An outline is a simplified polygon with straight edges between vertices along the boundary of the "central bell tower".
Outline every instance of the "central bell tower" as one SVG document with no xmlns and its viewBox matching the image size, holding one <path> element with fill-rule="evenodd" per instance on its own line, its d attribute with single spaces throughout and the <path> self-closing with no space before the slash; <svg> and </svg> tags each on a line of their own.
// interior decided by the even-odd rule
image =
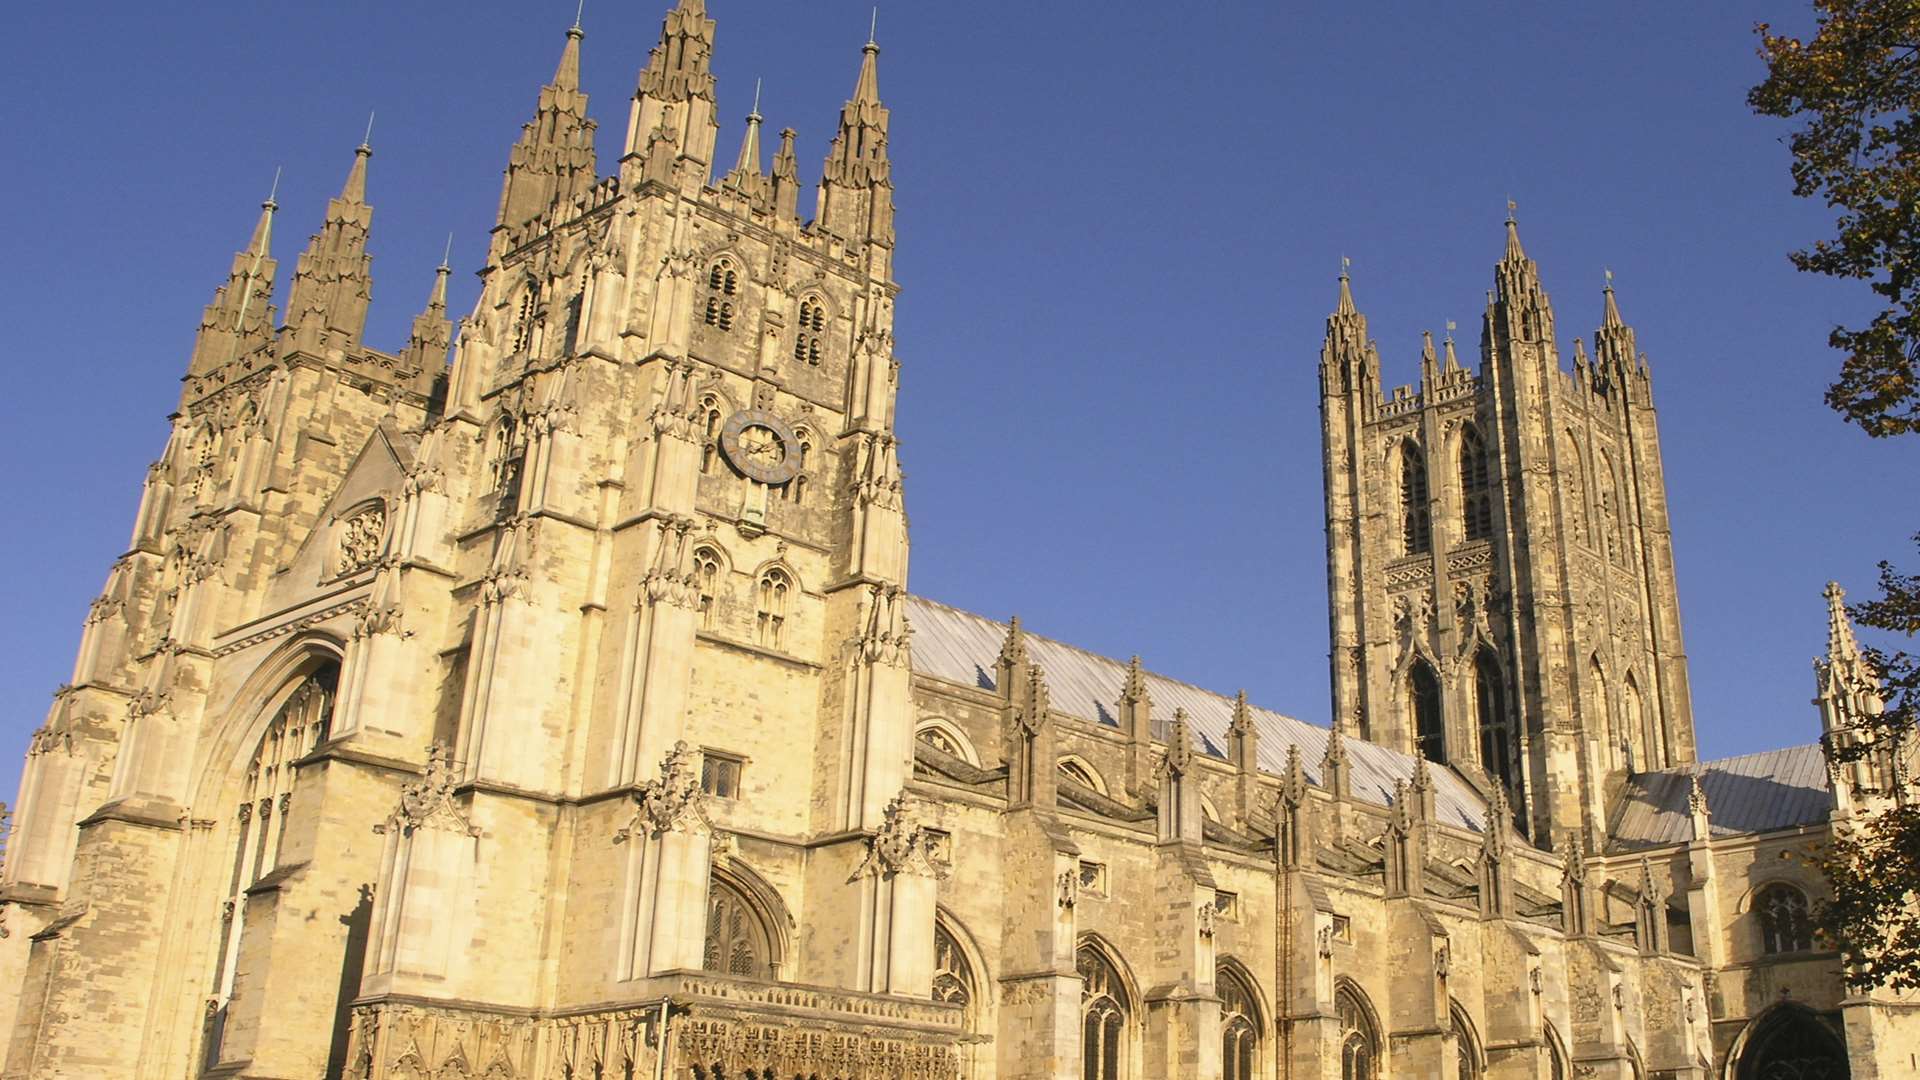
<svg viewBox="0 0 1920 1080">
<path fill-rule="evenodd" d="M 1630 773 L 1691 763 L 1695 744 L 1650 373 L 1607 283 L 1591 359 L 1576 338 L 1571 372 L 1560 366 L 1553 309 L 1511 216 L 1483 318 L 1478 373 L 1459 363 L 1450 333 L 1439 350 L 1426 334 L 1417 386 L 1382 387 L 1378 352 L 1343 271 L 1323 345 L 1320 365 L 1328 541 L 1333 722 L 1344 732 L 1449 765 L 1486 794 L 1505 789 L 1520 827 L 1543 847 L 1574 830 L 1603 834 L 1610 803 Z"/>
</svg>

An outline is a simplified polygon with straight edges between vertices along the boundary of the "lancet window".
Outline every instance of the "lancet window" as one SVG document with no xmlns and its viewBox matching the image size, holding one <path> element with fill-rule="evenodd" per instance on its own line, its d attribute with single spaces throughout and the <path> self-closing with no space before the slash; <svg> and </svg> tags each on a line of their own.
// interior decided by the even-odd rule
<svg viewBox="0 0 1920 1080">
<path fill-rule="evenodd" d="M 1461 1080 L 1480 1080 L 1483 1074 L 1479 1049 L 1470 1024 L 1457 1005 L 1451 1010 L 1451 1032 L 1455 1043 L 1457 1067 L 1456 1076 Z"/>
<path fill-rule="evenodd" d="M 1546 1034 L 1545 1038 L 1549 1056 L 1550 1080 L 1567 1080 L 1569 1072 L 1564 1048 L 1556 1029 L 1549 1023 L 1545 1027 Z"/>
<path fill-rule="evenodd" d="M 729 882 L 716 877 L 710 880 L 708 917 L 703 962 L 705 970 L 741 977 L 766 979 L 771 977 L 771 941 L 759 915 L 741 892 Z"/>
<path fill-rule="evenodd" d="M 1407 675 L 1407 697 L 1411 714 L 1416 752 L 1436 764 L 1446 764 L 1447 757 L 1441 689 L 1439 681 L 1432 668 L 1423 660 L 1415 660 Z"/>
<path fill-rule="evenodd" d="M 1813 927 L 1805 894 L 1791 884 L 1776 882 L 1762 888 L 1755 897 L 1753 907 L 1761 926 L 1763 950 L 1770 955 L 1811 951 L 1813 947 Z"/>
<path fill-rule="evenodd" d="M 1561 465 L 1562 475 L 1565 479 L 1563 494 L 1573 540 L 1580 545 L 1592 547 L 1594 542 L 1589 528 L 1584 479 L 1584 461 L 1573 433 L 1565 432 L 1562 442 L 1563 449 Z"/>
<path fill-rule="evenodd" d="M 216 1056 L 236 973 L 248 890 L 278 866 L 297 773 L 296 763 L 311 753 L 328 734 L 339 673 L 339 663 L 329 659 L 307 673 L 283 696 L 260 739 L 240 783 L 240 799 L 234 811 L 234 843 L 221 918 L 214 993 L 215 1011 L 209 1045 L 210 1054 Z"/>
<path fill-rule="evenodd" d="M 1082 1034 L 1083 1080 L 1118 1080 L 1121 1076 L 1130 1003 L 1122 980 L 1110 962 L 1097 947 L 1089 944 L 1080 946 L 1077 958 L 1077 970 L 1082 980 Z"/>
<path fill-rule="evenodd" d="M 701 468 L 703 474 L 713 473 L 719 450 L 719 437 L 723 421 L 723 414 L 718 396 L 709 394 L 702 397 L 699 408 L 699 415 L 703 433 Z"/>
<path fill-rule="evenodd" d="M 1491 779 L 1512 789 L 1514 783 L 1513 754 L 1513 734 L 1506 707 L 1503 678 L 1498 664 L 1489 650 L 1482 649 L 1477 656 L 1474 669 L 1481 759 L 1482 767 Z"/>
<path fill-rule="evenodd" d="M 723 257 L 712 264 L 708 277 L 708 293 L 705 306 L 704 323 L 724 331 L 732 329 L 734 314 L 733 297 L 737 294 L 739 273 L 732 259 Z"/>
<path fill-rule="evenodd" d="M 1469 425 L 1463 429 L 1461 447 L 1460 472 L 1465 538 L 1470 541 L 1488 539 L 1492 534 L 1492 499 L 1487 448 L 1476 427 Z"/>
<path fill-rule="evenodd" d="M 1599 737 L 1605 746 L 1603 757 L 1613 767 L 1620 767 L 1622 763 L 1619 742 L 1615 735 L 1611 714 L 1611 693 L 1607 678 L 1596 653 L 1588 664 L 1585 709 L 1585 726 L 1591 737 Z"/>
<path fill-rule="evenodd" d="M 1650 724 L 1645 700 L 1634 674 L 1630 672 L 1627 676 L 1624 689 L 1623 700 L 1625 711 L 1624 726 L 1629 738 L 1640 742 L 1642 748 L 1640 756 L 1645 760 L 1630 762 L 1630 768 L 1642 767 L 1648 770 L 1664 767 L 1662 749 Z"/>
<path fill-rule="evenodd" d="M 794 348 L 794 361 L 817 367 L 822 361 L 824 354 L 823 335 L 826 327 L 827 317 L 824 302 L 818 297 L 810 296 L 802 300 L 798 310 Z"/>
<path fill-rule="evenodd" d="M 1622 528 L 1616 475 L 1610 455 L 1602 451 L 1599 462 L 1602 526 L 1605 553 L 1608 559 L 1617 563 L 1624 563 L 1624 549 L 1621 534 Z"/>
<path fill-rule="evenodd" d="M 1237 971 L 1226 965 L 1219 965 L 1216 974 L 1216 989 L 1221 1000 L 1222 1064 L 1222 1080 L 1251 1080 L 1255 1077 L 1260 1025 L 1256 999 L 1250 987 Z"/>
<path fill-rule="evenodd" d="M 976 997 L 974 973 L 964 952 L 943 922 L 936 920 L 934 930 L 934 972 L 932 995 L 934 1000 L 963 1007 L 967 1028 L 974 1027 Z"/>
<path fill-rule="evenodd" d="M 1377 1080 L 1380 1054 L 1380 1038 L 1370 1012 L 1352 987 L 1344 985 L 1336 991 L 1336 1014 L 1341 1028 L 1341 1080 Z"/>
<path fill-rule="evenodd" d="M 1411 440 L 1402 441 L 1401 462 L 1401 509 L 1404 554 L 1428 553 L 1431 549 L 1431 520 L 1430 497 L 1427 468 L 1419 446 Z"/>
<path fill-rule="evenodd" d="M 804 504 L 813 449 L 811 433 L 805 429 L 796 429 L 795 436 L 797 445 L 794 452 L 797 459 L 797 471 L 791 480 L 780 489 L 781 498 L 796 504 Z"/>
<path fill-rule="evenodd" d="M 757 642 L 763 646 L 776 649 L 784 647 L 785 633 L 789 595 L 792 589 L 791 579 L 784 570 L 777 567 L 768 570 L 761 576 L 758 587 L 758 600 L 756 620 Z"/>
<path fill-rule="evenodd" d="M 703 546 L 696 549 L 693 555 L 693 571 L 697 590 L 700 627 L 705 630 L 713 630 L 717 616 L 716 602 L 721 566 L 720 555 L 712 548 Z"/>
</svg>

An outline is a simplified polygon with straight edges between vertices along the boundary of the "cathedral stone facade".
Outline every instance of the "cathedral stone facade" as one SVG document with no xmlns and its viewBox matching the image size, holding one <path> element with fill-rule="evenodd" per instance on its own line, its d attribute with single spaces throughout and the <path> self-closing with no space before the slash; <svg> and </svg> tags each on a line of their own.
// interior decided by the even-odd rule
<svg viewBox="0 0 1920 1080">
<path fill-rule="evenodd" d="M 73 676 L 32 741 L 0 888 L 0 999 L 7 1078 L 1214 1080 L 1884 1080 L 1920 1069 L 1920 1017 L 1910 999 L 1849 993 L 1807 919 L 1821 886 L 1797 853 L 1902 787 L 1899 762 L 1830 770 L 1819 745 L 1708 763 L 1697 759 L 1649 371 L 1608 290 L 1592 353 L 1562 366 L 1553 310 L 1511 220 L 1482 329 L 1478 372 L 1427 342 L 1418 386 L 1389 389 L 1344 275 L 1322 348 L 1334 721 L 1328 730 L 911 594 L 895 406 L 893 196 L 876 45 L 867 44 L 806 221 L 791 130 L 768 155 L 754 114 L 730 168 L 716 161 L 712 21 L 700 0 L 679 0 L 642 72 L 612 173 L 600 173 L 575 28 L 510 157 L 477 307 L 456 329 L 446 313 L 444 265 L 402 349 L 368 346 L 370 147 L 361 146 L 276 308 L 272 202 L 205 311 L 165 450 L 150 469 L 130 542 L 84 624 Z M 1834 589 L 1817 701 L 1828 740 L 1879 705 Z"/>
</svg>

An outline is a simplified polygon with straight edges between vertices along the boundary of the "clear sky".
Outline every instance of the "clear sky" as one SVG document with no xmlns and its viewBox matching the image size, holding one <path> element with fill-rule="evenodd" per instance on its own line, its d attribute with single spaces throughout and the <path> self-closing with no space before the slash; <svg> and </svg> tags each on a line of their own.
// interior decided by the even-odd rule
<svg viewBox="0 0 1920 1080">
<path fill-rule="evenodd" d="M 1824 346 L 1829 325 L 1866 311 L 1864 291 L 1794 273 L 1784 255 L 1828 227 L 1825 211 L 1791 198 L 1781 124 L 1749 115 L 1742 98 L 1761 73 L 1751 23 L 1808 24 L 1805 4 L 1326 4 L 978 0 L 887 4 L 878 17 L 899 211 L 901 409 L 916 592 L 1119 657 L 1138 651 L 1157 670 L 1324 724 L 1327 710 L 1325 581 L 1316 356 L 1342 255 L 1394 383 L 1414 381 L 1420 331 L 1456 320 L 1470 357 L 1510 195 L 1567 335 L 1592 335 L 1606 266 L 1655 376 L 1701 747 L 1713 757 L 1814 739 L 1809 660 L 1825 644 L 1821 585 L 1832 576 L 1864 593 L 1879 558 L 1914 558 L 1906 536 L 1920 526 L 1920 442 L 1874 443 L 1820 405 L 1837 361 Z M 200 310 L 245 238 L 276 167 L 284 166 L 276 244 L 283 277 L 344 175 L 370 109 L 378 109 L 370 183 L 376 292 L 367 340 L 397 349 L 452 230 L 458 311 L 470 306 L 508 148 L 558 57 L 571 1 L 311 2 L 15 4 L 0 49 L 0 101 L 7 102 L 6 243 L 0 270 L 12 384 L 0 401 L 7 601 L 0 627 L 0 789 L 13 791 L 21 752 L 70 668 L 84 612 L 127 540 L 145 466 L 160 452 Z M 798 128 L 804 177 L 812 183 L 867 35 L 867 0 L 712 0 L 725 159 L 761 76 L 769 129 Z M 583 61 L 606 173 L 617 157 L 628 97 L 669 0 L 588 0 Z"/>
</svg>

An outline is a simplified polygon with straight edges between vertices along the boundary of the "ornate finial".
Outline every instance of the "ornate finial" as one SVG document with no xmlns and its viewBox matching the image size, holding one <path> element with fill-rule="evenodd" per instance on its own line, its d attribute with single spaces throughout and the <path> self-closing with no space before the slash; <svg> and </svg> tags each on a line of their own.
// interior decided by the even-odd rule
<svg viewBox="0 0 1920 1080">
<path fill-rule="evenodd" d="M 1340 260 L 1341 267 L 1340 270 L 1340 278 L 1344 279 L 1348 277 L 1352 259 L 1343 255 Z"/>
<path fill-rule="evenodd" d="M 877 48 L 877 5 L 873 7 L 870 22 L 870 29 L 869 38 L 867 42 L 867 47 L 873 48 Z"/>
<path fill-rule="evenodd" d="M 584 0 L 579 0 L 576 11 L 576 17 L 571 28 L 573 32 L 582 32 L 582 20 L 584 9 Z"/>
<path fill-rule="evenodd" d="M 637 833 L 641 835 L 711 830 L 711 823 L 706 814 L 698 778 L 691 762 L 692 752 L 684 741 L 678 741 L 661 762 L 659 778 L 649 782 L 633 795 L 637 808 L 631 823 L 614 836 L 617 843 Z"/>
<path fill-rule="evenodd" d="M 1140 657 L 1136 654 L 1130 659 L 1123 687 L 1121 702 L 1126 703 L 1138 703 L 1147 701 L 1149 696 L 1144 671 Z"/>
<path fill-rule="evenodd" d="M 882 827 L 869 840 L 866 856 L 848 880 L 852 881 L 866 875 L 879 876 L 907 873 L 933 877 L 940 873 L 932 858 L 930 839 L 920 819 L 918 804 L 903 790 L 884 809 Z"/>
<path fill-rule="evenodd" d="M 1454 331 L 1457 329 L 1457 323 L 1452 319 L 1445 321 L 1445 339 L 1448 344 L 1452 343 Z"/>
<path fill-rule="evenodd" d="M 749 115 L 749 119 L 757 121 L 761 119 L 759 108 L 761 96 L 762 84 L 762 79 L 756 76 L 756 81 L 752 108 Z"/>
<path fill-rule="evenodd" d="M 1709 817 L 1709 809 L 1707 799 L 1700 781 L 1700 776 L 1697 772 L 1689 775 L 1688 811 L 1690 816 L 1695 816 L 1704 818 Z"/>
<path fill-rule="evenodd" d="M 1610 268 L 1603 268 L 1604 287 L 1607 291 L 1611 291 L 1614 275 Z"/>
<path fill-rule="evenodd" d="M 277 191 L 282 173 L 282 166 L 276 166 L 275 173 L 267 200 L 262 204 L 264 208 L 271 210 L 278 208 L 277 200 Z"/>
<path fill-rule="evenodd" d="M 371 133 L 373 129 L 375 116 L 375 112 L 370 110 L 366 128 L 363 136 L 363 140 L 359 149 L 367 152 L 371 152 Z"/>
<path fill-rule="evenodd" d="M 1168 734 L 1167 753 L 1161 764 L 1161 770 L 1167 777 L 1176 778 L 1183 776 L 1191 766 L 1193 756 L 1188 717 L 1184 709 L 1176 708 Z"/>
<path fill-rule="evenodd" d="M 438 269 L 442 271 L 446 271 L 450 269 L 450 257 L 454 234 L 451 231 L 448 236 L 443 254 L 443 258 Z"/>
<path fill-rule="evenodd" d="M 1506 220 L 1507 224 L 1512 225 L 1517 223 L 1516 217 L 1517 205 L 1516 201 L 1509 197 L 1506 203 L 1508 213 Z"/>
</svg>

